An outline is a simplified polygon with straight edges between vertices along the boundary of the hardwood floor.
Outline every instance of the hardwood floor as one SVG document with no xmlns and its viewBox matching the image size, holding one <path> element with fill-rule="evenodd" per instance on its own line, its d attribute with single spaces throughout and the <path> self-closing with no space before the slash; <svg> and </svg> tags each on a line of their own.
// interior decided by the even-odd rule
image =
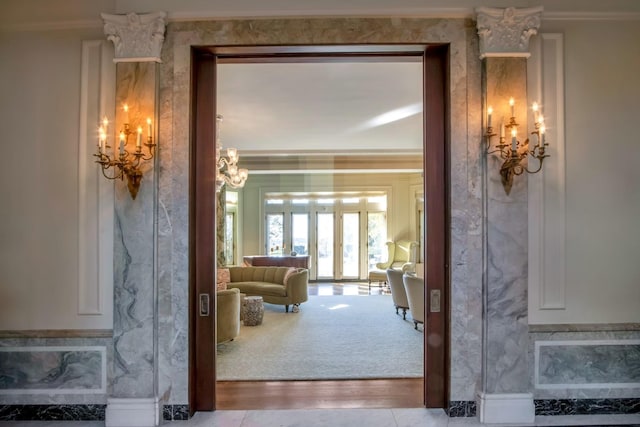
<svg viewBox="0 0 640 427">
<path fill-rule="evenodd" d="M 372 380 L 306 381 L 218 381 L 216 385 L 216 409 L 222 410 L 285 409 L 334 409 L 357 408 L 405 408 L 424 407 L 423 388 L 423 378 L 411 379 L 376 379 Z"/>
<path fill-rule="evenodd" d="M 348 380 L 276 381 L 218 381 L 216 385 L 216 409 L 222 410 L 289 409 L 334 409 L 357 408 L 407 408 L 424 407 L 423 378 L 398 379 Z M 317 282 L 308 284 L 309 295 L 371 295 L 388 294 L 388 287 L 373 282 L 369 288 L 368 282 Z"/>
</svg>

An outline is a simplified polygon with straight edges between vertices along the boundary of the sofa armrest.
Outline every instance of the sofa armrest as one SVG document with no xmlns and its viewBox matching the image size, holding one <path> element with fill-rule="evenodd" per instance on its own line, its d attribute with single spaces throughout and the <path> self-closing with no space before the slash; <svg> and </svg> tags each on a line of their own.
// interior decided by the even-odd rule
<svg viewBox="0 0 640 427">
<path fill-rule="evenodd" d="M 308 300 L 308 277 L 309 271 L 306 269 L 298 269 L 297 271 L 289 275 L 286 281 L 285 285 L 287 296 L 293 303 L 300 303 Z"/>
</svg>

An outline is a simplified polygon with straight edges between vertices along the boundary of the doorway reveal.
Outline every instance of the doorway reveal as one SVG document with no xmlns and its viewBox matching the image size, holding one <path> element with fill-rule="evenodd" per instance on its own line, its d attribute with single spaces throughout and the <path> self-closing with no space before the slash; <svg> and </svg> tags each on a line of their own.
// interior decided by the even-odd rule
<svg viewBox="0 0 640 427">
<path fill-rule="evenodd" d="M 223 403 L 216 397 L 215 366 L 214 316 L 201 316 L 197 308 L 198 294 L 214 295 L 215 236 L 214 213 L 215 207 L 213 179 L 215 121 L 210 119 L 216 115 L 216 63 L 222 59 L 241 60 L 245 58 L 271 60 L 282 56 L 308 58 L 331 57 L 335 60 L 350 56 L 414 55 L 422 58 L 424 73 L 424 154 L 423 161 L 425 170 L 423 190 L 426 213 L 425 217 L 427 233 L 423 254 L 426 260 L 426 308 L 430 292 L 440 291 L 442 305 L 426 312 L 425 341 L 425 381 L 421 384 L 423 404 L 428 407 L 445 407 L 447 402 L 448 354 L 448 267 L 446 263 L 448 252 L 447 164 L 446 151 L 447 92 L 448 52 L 447 46 L 417 46 L 395 45 L 391 46 L 276 47 L 246 48 L 214 47 L 193 50 L 192 131 L 191 149 L 190 232 L 190 359 L 190 407 L 194 410 L 210 410 Z M 373 383 L 362 382 L 355 386 L 361 395 L 366 395 Z M 296 406 L 293 397 L 286 400 L 292 408 Z M 333 385 L 337 389 L 344 387 L 343 383 Z M 386 394 L 392 394 L 386 387 Z M 242 394 L 249 393 L 245 388 Z"/>
</svg>

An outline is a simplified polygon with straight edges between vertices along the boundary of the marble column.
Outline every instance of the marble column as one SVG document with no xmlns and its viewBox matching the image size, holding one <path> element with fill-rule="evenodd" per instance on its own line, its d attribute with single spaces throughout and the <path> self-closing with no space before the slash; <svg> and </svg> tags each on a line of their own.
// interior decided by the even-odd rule
<svg viewBox="0 0 640 427">
<path fill-rule="evenodd" d="M 114 355 L 109 397 L 106 412 L 106 426 L 118 425 L 137 426 L 159 425 L 160 419 L 160 403 L 158 398 L 157 291 L 156 267 L 157 181 L 156 155 L 161 145 L 157 138 L 158 87 L 160 52 L 164 38 L 166 13 L 139 15 L 131 13 L 127 15 L 103 15 L 105 34 L 115 45 L 116 79 L 116 108 L 114 129 L 117 134 L 128 126 L 133 132 L 123 143 L 126 153 L 135 153 L 138 143 L 145 154 L 140 164 L 141 178 L 139 189 L 132 191 L 127 179 L 116 182 L 115 194 L 114 285 Z M 147 140 L 158 143 L 158 147 L 146 147 Z M 138 137 L 138 127 L 142 134 Z"/>
<path fill-rule="evenodd" d="M 480 56 L 483 61 L 483 88 L 484 134 L 489 124 L 489 106 L 492 110 L 491 126 L 495 136 L 484 139 L 485 148 L 491 143 L 491 149 L 487 150 L 484 185 L 485 237 L 483 288 L 484 304 L 482 388 L 478 396 L 480 420 L 487 423 L 533 422 L 535 413 L 528 370 L 527 271 L 528 266 L 527 235 L 528 213 L 527 174 L 509 176 L 505 172 L 506 160 L 494 151 L 504 130 L 505 151 L 509 152 L 513 147 L 522 152 L 527 136 L 527 86 L 526 63 L 529 37 L 535 34 L 540 24 L 541 8 L 527 9 L 501 9 L 479 8 L 477 23 L 480 40 Z M 518 124 L 515 139 L 511 134 L 514 122 Z"/>
</svg>

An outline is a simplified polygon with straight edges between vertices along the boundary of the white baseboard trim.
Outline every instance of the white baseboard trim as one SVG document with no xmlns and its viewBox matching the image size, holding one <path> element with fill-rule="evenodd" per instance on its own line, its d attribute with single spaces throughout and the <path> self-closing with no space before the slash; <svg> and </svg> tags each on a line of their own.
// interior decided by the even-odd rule
<svg viewBox="0 0 640 427">
<path fill-rule="evenodd" d="M 149 427 L 158 426 L 160 422 L 160 404 L 158 398 L 108 398 L 105 416 L 105 427 Z"/>
<path fill-rule="evenodd" d="M 535 408 L 532 393 L 497 394 L 479 393 L 477 405 L 479 409 L 479 414 L 480 422 L 489 424 L 510 423 L 533 423 L 535 419 Z"/>
</svg>

